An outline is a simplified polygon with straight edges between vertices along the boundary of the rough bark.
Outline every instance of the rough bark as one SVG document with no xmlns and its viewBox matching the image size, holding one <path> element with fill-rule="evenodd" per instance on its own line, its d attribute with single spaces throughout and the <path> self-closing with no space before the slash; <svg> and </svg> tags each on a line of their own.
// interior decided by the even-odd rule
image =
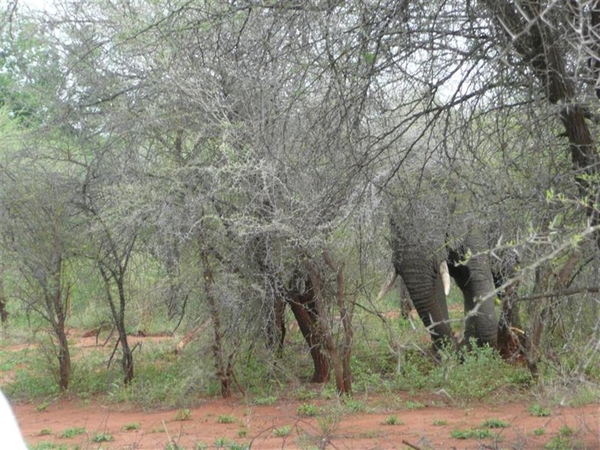
<svg viewBox="0 0 600 450">
<path fill-rule="evenodd" d="M 342 365 L 337 348 L 334 342 L 328 320 L 328 316 L 323 293 L 323 281 L 316 264 L 306 258 L 305 264 L 310 277 L 313 290 L 313 294 L 317 321 L 317 325 L 319 328 L 323 345 L 330 359 L 335 379 L 337 390 L 339 394 L 346 394 L 344 387 L 344 381 Z"/>
<path fill-rule="evenodd" d="M 232 370 L 231 361 L 226 365 L 223 344 L 223 335 L 219 310 L 213 287 L 214 283 L 214 276 L 208 252 L 207 251 L 204 235 L 200 232 L 199 240 L 200 258 L 204 283 L 204 290 L 209 309 L 211 319 L 213 327 L 213 339 L 212 350 L 215 363 L 216 374 L 220 382 L 221 394 L 223 398 L 227 398 L 231 396 L 231 378 Z"/>
<path fill-rule="evenodd" d="M 313 360 L 314 372 L 311 382 L 322 383 L 328 381 L 330 374 L 330 365 L 329 360 L 322 346 L 322 337 L 317 318 L 317 312 L 314 298 L 314 294 L 310 280 L 306 280 L 306 287 L 304 291 L 292 290 L 289 293 L 289 301 L 290 307 L 299 326 L 301 332 L 308 345 L 311 356 Z"/>
<path fill-rule="evenodd" d="M 341 347 L 342 381 L 343 385 L 343 389 L 338 389 L 338 393 L 350 395 L 352 392 L 352 376 L 350 362 L 352 352 L 353 336 L 352 318 L 353 314 L 353 303 L 348 308 L 346 301 L 344 282 L 344 263 L 336 265 L 328 252 L 324 252 L 323 257 L 328 266 L 336 272 L 337 305 L 340 315 L 344 337 Z"/>
</svg>

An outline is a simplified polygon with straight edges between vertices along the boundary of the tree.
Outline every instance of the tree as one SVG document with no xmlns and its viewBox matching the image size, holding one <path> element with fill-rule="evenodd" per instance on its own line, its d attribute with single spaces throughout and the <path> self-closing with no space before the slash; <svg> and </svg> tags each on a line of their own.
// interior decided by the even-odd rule
<svg viewBox="0 0 600 450">
<path fill-rule="evenodd" d="M 6 251 L 3 263 L 18 273 L 16 292 L 25 303 L 27 310 L 39 314 L 50 326 L 56 342 L 55 352 L 58 362 L 57 381 L 62 392 L 68 389 L 71 372 L 71 362 L 66 327 L 71 286 L 70 275 L 70 265 L 78 245 L 75 237 L 81 233 L 81 224 L 73 204 L 76 182 L 59 170 L 51 170 L 35 159 L 22 155 L 17 158 L 11 158 L 10 164 L 2 168 L 2 188 L 0 200 L 3 221 L 2 232 L 2 246 Z"/>
</svg>

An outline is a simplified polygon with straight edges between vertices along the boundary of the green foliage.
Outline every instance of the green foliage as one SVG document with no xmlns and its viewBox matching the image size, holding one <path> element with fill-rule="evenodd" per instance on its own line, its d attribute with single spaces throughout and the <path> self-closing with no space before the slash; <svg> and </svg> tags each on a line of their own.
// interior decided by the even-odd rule
<svg viewBox="0 0 600 450">
<path fill-rule="evenodd" d="M 417 401 L 409 401 L 411 400 L 407 401 L 406 400 L 405 407 L 410 410 L 415 410 L 425 408 L 426 405 L 424 403 Z"/>
<path fill-rule="evenodd" d="M 480 439 L 493 438 L 496 436 L 488 429 L 470 429 L 466 430 L 451 430 L 451 436 L 456 439 Z"/>
<path fill-rule="evenodd" d="M 551 412 L 550 409 L 543 407 L 537 403 L 530 406 L 529 411 L 532 416 L 539 417 L 545 417 L 550 416 Z"/>
<path fill-rule="evenodd" d="M 229 440 L 224 437 L 219 438 L 215 439 L 214 444 L 217 448 L 230 447 L 232 444 Z"/>
<path fill-rule="evenodd" d="M 357 413 L 364 412 L 366 409 L 366 405 L 364 401 L 357 400 L 352 398 L 351 398 L 344 400 L 344 406 L 347 411 L 353 413 Z"/>
<path fill-rule="evenodd" d="M 581 445 L 570 437 L 559 436 L 555 436 L 555 437 L 545 444 L 544 447 L 545 450 L 571 450 L 581 448 L 586 448 Z"/>
<path fill-rule="evenodd" d="M 453 352 L 443 352 L 441 362 L 436 365 L 429 358 L 415 354 L 408 354 L 402 366 L 403 372 L 397 381 L 401 387 L 406 387 L 414 389 L 431 388 L 442 388 L 456 401 L 478 400 L 488 398 L 495 392 L 509 388 L 522 388 L 528 386 L 531 381 L 530 375 L 525 369 L 513 366 L 504 362 L 494 350 L 488 347 L 475 348 L 469 351 Z"/>
<path fill-rule="evenodd" d="M 175 415 L 174 420 L 177 421 L 186 421 L 191 420 L 191 415 L 192 417 L 191 410 L 189 409 L 180 409 Z M 222 422 L 218 421 L 220 422 L 218 423 L 224 423 Z"/>
<path fill-rule="evenodd" d="M 112 434 L 108 433 L 96 433 L 92 438 L 92 442 L 98 443 L 109 442 L 113 440 Z"/>
<path fill-rule="evenodd" d="M 129 423 L 125 424 L 122 426 L 122 430 L 127 431 L 132 431 L 139 430 L 141 426 L 139 422 L 132 422 L 134 423 Z"/>
<path fill-rule="evenodd" d="M 36 411 L 41 412 L 45 412 L 50 404 L 50 403 L 46 401 L 41 403 L 36 406 Z"/>
<path fill-rule="evenodd" d="M 258 405 L 271 405 L 275 403 L 279 397 L 275 396 L 267 396 L 265 397 L 257 397 L 252 400 L 253 404 Z"/>
<path fill-rule="evenodd" d="M 510 423 L 499 419 L 488 419 L 483 422 L 482 421 L 481 427 L 486 428 L 505 428 L 510 426 Z"/>
<path fill-rule="evenodd" d="M 319 413 L 319 409 L 316 405 L 307 403 L 304 403 L 297 407 L 297 414 L 300 416 L 306 416 L 311 417 L 315 416 Z"/>
<path fill-rule="evenodd" d="M 396 415 L 392 415 L 387 417 L 386 418 L 382 423 L 384 425 L 402 425 L 403 423 Z"/>
<path fill-rule="evenodd" d="M 435 426 L 446 426 L 448 424 L 446 420 L 436 419 L 431 423 Z"/>
<path fill-rule="evenodd" d="M 286 425 L 281 427 L 273 429 L 272 434 L 277 437 L 285 437 L 289 435 L 292 429 L 291 425 Z"/>
<path fill-rule="evenodd" d="M 546 430 L 543 428 L 537 428 L 534 430 L 534 434 L 537 436 L 541 436 L 545 434 Z"/>
<path fill-rule="evenodd" d="M 219 415 L 217 418 L 217 423 L 225 424 L 229 424 L 233 423 L 237 420 L 236 417 L 229 415 Z"/>
<path fill-rule="evenodd" d="M 65 438 L 72 438 L 80 435 L 86 433 L 86 428 L 76 427 L 74 428 L 68 428 L 64 430 L 63 431 L 60 435 L 60 437 Z"/>
<path fill-rule="evenodd" d="M 57 444 L 49 442 L 40 442 L 40 443 L 32 445 L 29 446 L 29 450 L 69 450 L 68 446 L 65 444 Z"/>
<path fill-rule="evenodd" d="M 303 386 L 301 386 L 295 390 L 293 394 L 296 399 L 300 401 L 312 400 L 312 399 L 316 398 L 317 395 L 315 391 L 307 388 Z"/>
<path fill-rule="evenodd" d="M 559 433 L 559 435 L 562 437 L 572 437 L 575 433 L 575 431 L 571 428 L 566 425 L 564 425 L 560 428 Z"/>
<path fill-rule="evenodd" d="M 198 368 L 197 363 L 191 354 L 175 359 L 170 348 L 163 346 L 159 346 L 144 353 L 144 357 L 137 358 L 136 376 L 130 386 L 124 386 L 112 383 L 112 393 L 115 401 L 128 401 L 146 407 L 155 407 L 159 406 L 172 407 L 182 407 L 194 405 L 195 394 L 206 393 L 209 389 L 208 381 L 212 381 L 211 373 Z"/>
</svg>

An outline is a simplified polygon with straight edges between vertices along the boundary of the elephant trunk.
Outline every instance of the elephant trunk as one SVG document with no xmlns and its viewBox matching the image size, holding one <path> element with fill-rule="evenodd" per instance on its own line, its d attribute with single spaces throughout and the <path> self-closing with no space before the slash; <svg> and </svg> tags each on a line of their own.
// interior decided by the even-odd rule
<svg viewBox="0 0 600 450">
<path fill-rule="evenodd" d="M 465 302 L 465 331 L 464 336 L 467 343 L 474 337 L 478 346 L 486 344 L 496 348 L 497 344 L 498 321 L 495 312 L 494 295 L 493 297 L 494 286 L 488 256 L 484 251 L 483 238 L 479 234 L 471 233 L 465 241 L 463 247 L 457 250 L 451 250 L 449 256 L 450 264 L 449 268 L 451 276 L 455 279 L 464 296 Z"/>
<path fill-rule="evenodd" d="M 439 271 L 440 264 L 432 259 L 421 256 L 412 258 L 405 255 L 401 262 L 395 261 L 395 267 L 397 272 L 402 278 L 419 316 L 431 335 L 437 349 L 454 340 L 449 321 L 442 277 Z"/>
</svg>

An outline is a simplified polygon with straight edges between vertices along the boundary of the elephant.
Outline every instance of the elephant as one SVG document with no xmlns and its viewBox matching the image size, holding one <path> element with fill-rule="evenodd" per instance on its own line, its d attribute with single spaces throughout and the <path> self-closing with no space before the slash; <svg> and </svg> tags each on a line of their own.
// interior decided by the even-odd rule
<svg viewBox="0 0 600 450">
<path fill-rule="evenodd" d="M 434 190 L 421 190 L 400 200 L 393 199 L 390 221 L 391 235 L 392 261 L 396 274 L 401 277 L 421 320 L 431 335 L 435 349 L 457 344 L 451 328 L 446 300 L 447 290 L 444 280 L 446 271 L 455 281 L 462 292 L 464 299 L 465 323 L 464 342 L 468 345 L 474 340 L 478 346 L 488 345 L 497 348 L 498 322 L 495 312 L 495 289 L 490 264 L 485 234 L 476 214 L 450 202 L 449 197 Z"/>
</svg>

